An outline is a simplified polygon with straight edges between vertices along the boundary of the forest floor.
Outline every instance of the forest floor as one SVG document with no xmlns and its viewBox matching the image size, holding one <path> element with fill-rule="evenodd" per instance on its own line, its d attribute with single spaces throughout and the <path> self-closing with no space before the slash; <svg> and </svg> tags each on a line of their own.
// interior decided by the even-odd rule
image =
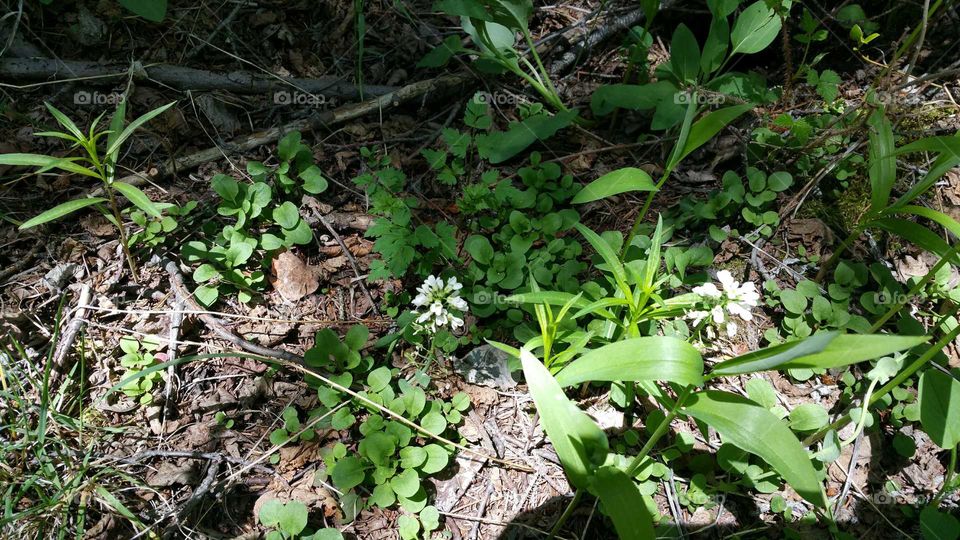
<svg viewBox="0 0 960 540">
<path fill-rule="evenodd" d="M 415 180 L 410 194 L 425 201 L 426 215 L 457 215 L 458 208 L 430 185 L 422 149 L 435 147 L 442 129 L 459 122 L 468 99 L 478 90 L 503 99 L 493 107 L 498 124 L 517 119 L 516 101 L 525 91 L 514 79 L 482 76 L 455 62 L 443 71 L 415 66 L 450 30 L 450 19 L 430 13 L 427 4 L 333 2 L 202 3 L 172 7 L 165 22 L 156 25 L 131 16 L 114 3 L 88 1 L 27 7 L 3 55 L 2 151 L 65 154 L 65 145 L 32 134 L 52 121 L 43 103 L 51 102 L 84 127 L 124 92 L 138 114 L 174 100 L 178 103 L 132 137 L 122 160 L 122 173 L 139 184 L 152 200 L 198 206 L 156 251 L 140 250 L 136 277 L 127 268 L 114 225 L 92 212 L 23 232 L 12 224 L 97 187 L 79 176 L 49 173 L 21 178 L 9 167 L 0 167 L 0 293 L 0 334 L 23 345 L 22 359 L 1 352 L 3 377 L 40 382 L 51 357 L 50 384 L 26 385 L 28 401 L 51 391 L 58 406 L 74 403 L 74 421 L 55 416 L 48 432 L 78 457 L 88 449 L 108 496 L 92 488 L 77 495 L 92 500 L 83 538 L 128 538 L 145 529 L 168 538 L 258 538 L 263 532 L 255 517 L 266 499 L 299 500 L 309 507 L 313 518 L 362 539 L 396 538 L 399 510 L 365 509 L 349 521 L 331 488 L 313 475 L 325 466 L 320 451 L 343 434 L 323 428 L 313 440 L 277 445 L 270 441 L 288 406 L 310 411 L 318 395 L 300 371 L 229 354 L 239 349 L 301 357 L 324 327 L 342 334 L 359 323 L 371 330 L 364 351 L 386 359 L 406 377 L 416 370 L 404 345 L 386 351 L 373 344 L 396 329 L 394 297 L 419 285 L 416 279 L 366 279 L 379 257 L 367 232 L 377 219 L 354 179 L 370 170 L 360 148 L 374 149 Z M 431 481 L 432 500 L 443 518 L 440 530 L 454 539 L 543 538 L 563 511 L 572 490 L 540 426 L 524 383 L 471 384 L 451 360 L 472 350 L 466 345 L 432 368 L 434 395 L 445 399 L 466 391 L 472 405 L 458 431 L 468 445 L 517 467 L 459 452 L 452 465 Z M 297 128 L 331 186 L 301 210 L 316 239 L 273 260 L 263 295 L 248 304 L 224 295 L 212 312 L 198 311 L 180 249 L 207 220 L 215 219 L 216 195 L 209 187 L 217 173 L 244 179 L 250 162 L 277 163 L 277 139 Z M 893 512 L 873 495 L 892 481 L 903 498 L 926 498 L 943 480 L 947 465 L 924 432 L 904 429 L 917 448 L 911 459 L 897 455 L 881 432 L 862 437 L 828 467 L 827 494 L 850 493 L 836 517 L 846 531 L 863 539 L 917 536 L 915 518 Z M 720 245 L 711 268 L 740 268 L 746 280 L 794 285 L 797 251 L 827 258 L 839 240 L 811 202 L 796 194 L 781 194 L 773 210 L 788 209 L 766 249 L 731 237 Z M 568 128 L 536 148 L 583 184 L 620 167 L 635 166 L 655 172 L 665 156 L 661 137 L 637 139 L 639 126 L 626 115 L 606 125 Z M 783 514 L 771 509 L 771 494 L 722 493 L 712 505 L 679 505 L 677 491 L 687 491 L 690 479 L 670 477 L 654 497 L 662 512 L 680 524 L 680 537 L 779 536 Z M 655 200 L 654 212 L 718 189 L 723 167 L 742 161 L 753 118 L 744 117 L 691 158 Z M 599 1 L 579 1 L 536 8 L 530 28 L 550 66 L 587 33 L 637 9 L 624 2 L 601 11 Z M 554 82 L 567 105 L 589 109 L 590 96 L 599 85 L 622 80 L 625 67 L 616 33 Z M 150 399 L 109 391 L 123 379 L 121 338 L 159 338 L 153 354 L 159 362 L 192 355 L 213 356 L 165 368 L 147 393 Z M 916 116 L 903 115 L 903 125 L 919 134 L 951 134 L 960 127 L 957 78 L 917 88 Z M 306 103 L 265 76 L 261 88 L 217 89 L 215 74 L 237 71 L 313 80 L 334 76 L 348 82 L 321 103 Z M 768 375 L 785 409 L 813 400 L 829 409 L 842 397 L 839 383 L 829 372 L 800 382 L 774 372 Z M 581 219 L 595 230 L 629 230 L 643 197 L 625 195 L 590 205 Z M 843 100 L 858 100 L 864 83 L 881 71 L 835 43 L 830 66 L 841 75 Z M 717 341 L 707 355 L 710 362 L 755 350 L 775 321 L 764 312 L 733 338 Z M 593 504 L 583 504 L 558 534 L 564 538 L 606 538 L 614 534 Z M 933 264 L 916 248 L 887 251 L 894 273 L 917 275 Z M 94 64 L 101 75 L 63 76 L 80 65 L 27 66 L 38 71 L 13 73 L 12 60 L 38 57 Z M 960 216 L 960 175 L 954 171 L 937 184 L 935 195 L 947 214 Z M 596 395 L 583 394 L 580 404 L 606 426 L 622 426 L 625 415 Z M 744 61 L 775 85 L 784 77 L 777 47 Z M 790 102 L 774 104 L 764 115 L 801 114 L 818 98 L 808 88 L 797 88 Z M 667 27 L 702 16 L 706 9 L 679 2 L 657 20 Z M 955 12 L 930 28 L 926 42 L 956 45 Z M 695 441 L 687 460 L 717 447 L 692 421 L 678 427 Z M 352 90 L 359 74 L 372 93 L 390 94 L 390 100 L 371 104 Z M 194 68 L 185 82 L 152 71 L 158 65 Z M 73 346 L 47 357 L 54 336 L 75 338 Z M 746 377 L 730 377 L 720 387 L 743 395 Z M 944 67 L 923 50 L 920 73 Z M 960 366 L 957 343 L 944 350 L 951 367 Z M 668 46 L 656 41 L 649 52 L 653 64 Z M 364 29 L 358 41 L 357 8 L 362 8 Z M 426 89 L 399 89 L 424 80 Z M 809 537 L 827 534 L 810 524 Z M 500 167 L 505 174 L 517 171 L 519 164 Z M 67 480 L 72 461 L 59 466 Z M 866 241 L 854 250 L 873 253 Z M 359 115 L 350 104 L 367 102 Z M 445 72 L 464 75 L 450 82 Z M 7 17 L 3 42 L 11 34 Z"/>
</svg>

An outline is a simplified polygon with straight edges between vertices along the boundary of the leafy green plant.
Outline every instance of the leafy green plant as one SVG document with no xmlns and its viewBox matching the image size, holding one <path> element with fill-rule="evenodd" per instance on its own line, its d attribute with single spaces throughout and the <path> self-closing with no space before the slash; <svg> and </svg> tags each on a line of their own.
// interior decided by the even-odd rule
<svg viewBox="0 0 960 540">
<path fill-rule="evenodd" d="M 684 24 L 679 24 L 672 35 L 669 60 L 656 69 L 657 81 L 640 85 L 626 84 L 604 85 L 594 92 L 591 107 L 594 115 L 603 116 L 618 108 L 630 110 L 654 110 L 650 129 L 665 130 L 682 124 L 689 104 L 702 100 L 707 104 L 728 101 L 766 102 L 776 98 L 757 75 L 733 72 L 722 73 L 729 62 L 739 54 L 755 54 L 765 49 L 775 40 L 781 29 L 781 20 L 776 11 L 763 0 L 758 0 L 742 10 L 731 27 L 728 18 L 737 9 L 739 2 L 708 2 L 712 17 L 709 34 L 701 47 L 691 30 Z"/>
<path fill-rule="evenodd" d="M 187 242 L 180 251 L 187 263 L 202 263 L 193 271 L 193 279 L 198 285 L 193 293 L 203 305 L 212 306 L 223 292 L 236 293 L 241 302 L 250 302 L 265 284 L 264 271 L 277 251 L 297 245 L 305 245 L 313 241 L 313 233 L 308 223 L 300 214 L 299 205 L 303 196 L 320 194 L 328 188 L 328 182 L 313 161 L 312 151 L 302 140 L 301 133 L 293 131 L 279 141 L 277 148 L 279 163 L 272 167 L 256 161 L 247 162 L 247 172 L 253 179 L 252 183 L 239 182 L 231 176 L 220 174 L 214 176 L 210 184 L 221 199 L 216 209 L 219 215 L 235 219 L 235 224 L 221 226 L 214 222 L 207 222 L 201 229 L 206 239 Z"/>
<path fill-rule="evenodd" d="M 470 36 L 477 49 L 469 49 L 462 46 L 457 36 L 451 36 L 419 62 L 420 67 L 443 67 L 456 53 L 477 56 L 477 68 L 487 72 L 510 72 L 525 81 L 552 107 L 558 111 L 567 111 L 538 53 L 529 28 L 529 20 L 534 9 L 531 0 L 438 0 L 435 5 L 435 9 L 451 16 L 460 17 L 463 30 Z M 516 47 L 516 33 L 520 33 L 534 62 L 530 62 Z"/>
<path fill-rule="evenodd" d="M 151 393 L 154 387 L 161 379 L 160 372 L 154 371 L 141 377 L 130 378 L 142 371 L 159 363 L 154 353 L 159 346 L 159 340 L 155 338 L 144 338 L 139 340 L 129 337 L 122 337 L 118 343 L 123 354 L 120 359 L 120 365 L 126 369 L 122 379 L 132 379 L 121 387 L 122 392 L 129 397 L 138 399 L 141 404 L 148 404 L 152 402 L 153 397 Z"/>
<path fill-rule="evenodd" d="M 117 229 L 121 244 L 134 280 L 136 280 L 137 268 L 129 249 L 130 244 L 123 226 L 123 220 L 117 198 L 122 195 L 142 211 L 153 218 L 162 218 L 161 211 L 143 191 L 131 184 L 115 179 L 115 171 L 122 146 L 142 125 L 172 107 L 175 103 L 168 104 L 148 112 L 126 125 L 126 100 L 118 105 L 107 130 L 97 130 L 103 114 L 93 121 L 87 133 L 79 129 L 71 119 L 51 104 L 45 104 L 51 114 L 65 131 L 42 131 L 35 135 L 60 139 L 71 143 L 72 148 L 80 147 L 83 151 L 82 156 L 63 158 L 38 154 L 0 154 L 0 164 L 6 165 L 39 167 L 39 173 L 54 169 L 95 178 L 101 182 L 107 197 L 89 197 L 73 200 L 56 206 L 21 224 L 20 229 L 28 229 L 63 217 L 86 207 L 95 206 Z M 102 203 L 108 203 L 109 209 L 104 208 Z"/>
<path fill-rule="evenodd" d="M 916 219 L 929 221 L 954 235 L 960 234 L 960 224 L 946 214 L 914 203 L 924 194 L 950 169 L 960 164 L 960 136 L 928 137 L 896 149 L 892 124 L 886 116 L 884 107 L 880 106 L 868 117 L 867 124 L 869 131 L 869 150 L 868 171 L 870 183 L 870 205 L 862 217 L 857 220 L 849 234 L 830 258 L 821 267 L 816 281 L 821 281 L 847 248 L 868 229 L 880 229 L 901 237 L 920 247 L 943 257 L 949 255 L 951 246 L 932 229 L 910 220 Z M 934 152 L 938 156 L 924 176 L 900 197 L 892 198 L 894 186 L 897 181 L 897 156 L 917 152 Z"/>
<path fill-rule="evenodd" d="M 308 526 L 309 510 L 301 501 L 292 500 L 285 503 L 277 499 L 270 499 L 261 506 L 258 516 L 261 525 L 271 529 L 266 536 L 266 540 L 344 540 L 339 530 L 332 528 L 324 528 L 311 532 Z"/>
<path fill-rule="evenodd" d="M 162 215 L 157 217 L 151 216 L 140 210 L 134 210 L 130 212 L 130 220 L 142 229 L 131 234 L 128 241 L 132 247 L 139 244 L 152 248 L 166 243 L 168 236 L 179 228 L 181 218 L 187 217 L 196 207 L 197 201 L 190 201 L 182 206 L 170 203 L 155 203 Z"/>
</svg>

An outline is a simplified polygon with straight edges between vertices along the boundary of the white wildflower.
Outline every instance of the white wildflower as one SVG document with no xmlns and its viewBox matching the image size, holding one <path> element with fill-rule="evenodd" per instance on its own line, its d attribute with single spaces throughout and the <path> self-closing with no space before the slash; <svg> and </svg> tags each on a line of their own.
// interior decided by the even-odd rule
<svg viewBox="0 0 960 540">
<path fill-rule="evenodd" d="M 739 329 L 734 316 L 745 321 L 753 320 L 751 309 L 757 307 L 760 299 L 760 295 L 752 281 L 741 284 L 735 280 L 730 272 L 726 270 L 722 270 L 717 273 L 720 288 L 712 282 L 693 288 L 693 292 L 700 297 L 700 309 L 689 311 L 685 316 L 696 326 L 709 317 L 712 325 L 707 327 L 708 335 L 712 337 L 712 327 L 724 330 L 728 337 L 733 337 Z"/>
<path fill-rule="evenodd" d="M 459 296 L 462 285 L 453 276 L 446 281 L 431 274 L 417 290 L 417 294 L 412 303 L 417 309 L 418 316 L 416 320 L 418 331 L 424 331 L 428 333 L 435 333 L 441 329 L 448 326 L 453 330 L 463 327 L 464 323 L 463 319 L 455 315 L 450 309 L 460 312 L 466 312 L 468 308 L 467 302 Z"/>
</svg>

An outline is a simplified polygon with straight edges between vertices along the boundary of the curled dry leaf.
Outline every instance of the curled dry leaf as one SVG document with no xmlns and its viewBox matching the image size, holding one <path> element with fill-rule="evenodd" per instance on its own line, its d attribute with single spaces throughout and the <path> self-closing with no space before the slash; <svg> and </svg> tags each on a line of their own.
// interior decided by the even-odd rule
<svg viewBox="0 0 960 540">
<path fill-rule="evenodd" d="M 284 300 L 290 302 L 295 302 L 317 290 L 319 283 L 315 272 L 298 257 L 289 251 L 284 251 L 276 256 L 271 263 L 272 272 L 271 283 Z"/>
</svg>

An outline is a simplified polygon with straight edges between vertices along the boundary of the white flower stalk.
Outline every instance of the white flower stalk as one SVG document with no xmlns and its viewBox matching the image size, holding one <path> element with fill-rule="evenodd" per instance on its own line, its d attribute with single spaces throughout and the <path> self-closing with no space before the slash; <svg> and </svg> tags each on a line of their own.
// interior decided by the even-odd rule
<svg viewBox="0 0 960 540">
<path fill-rule="evenodd" d="M 448 326 L 453 330 L 460 328 L 464 325 L 464 320 L 453 313 L 451 309 L 464 313 L 468 310 L 467 302 L 459 296 L 462 285 L 453 277 L 449 278 L 445 283 L 443 279 L 430 275 L 417 290 L 418 294 L 413 301 L 418 316 L 416 320 L 418 330 L 433 334 Z"/>
<path fill-rule="evenodd" d="M 711 324 L 707 326 L 708 336 L 712 337 L 712 326 L 724 331 L 728 337 L 732 337 L 738 332 L 738 326 L 734 316 L 744 321 L 749 321 L 753 319 L 751 309 L 757 307 L 760 299 L 760 295 L 752 281 L 741 284 L 735 280 L 730 272 L 726 270 L 722 270 L 717 273 L 720 287 L 710 282 L 692 289 L 700 298 L 700 309 L 691 311 L 686 314 L 686 318 L 691 320 L 695 326 L 709 318 Z"/>
</svg>

